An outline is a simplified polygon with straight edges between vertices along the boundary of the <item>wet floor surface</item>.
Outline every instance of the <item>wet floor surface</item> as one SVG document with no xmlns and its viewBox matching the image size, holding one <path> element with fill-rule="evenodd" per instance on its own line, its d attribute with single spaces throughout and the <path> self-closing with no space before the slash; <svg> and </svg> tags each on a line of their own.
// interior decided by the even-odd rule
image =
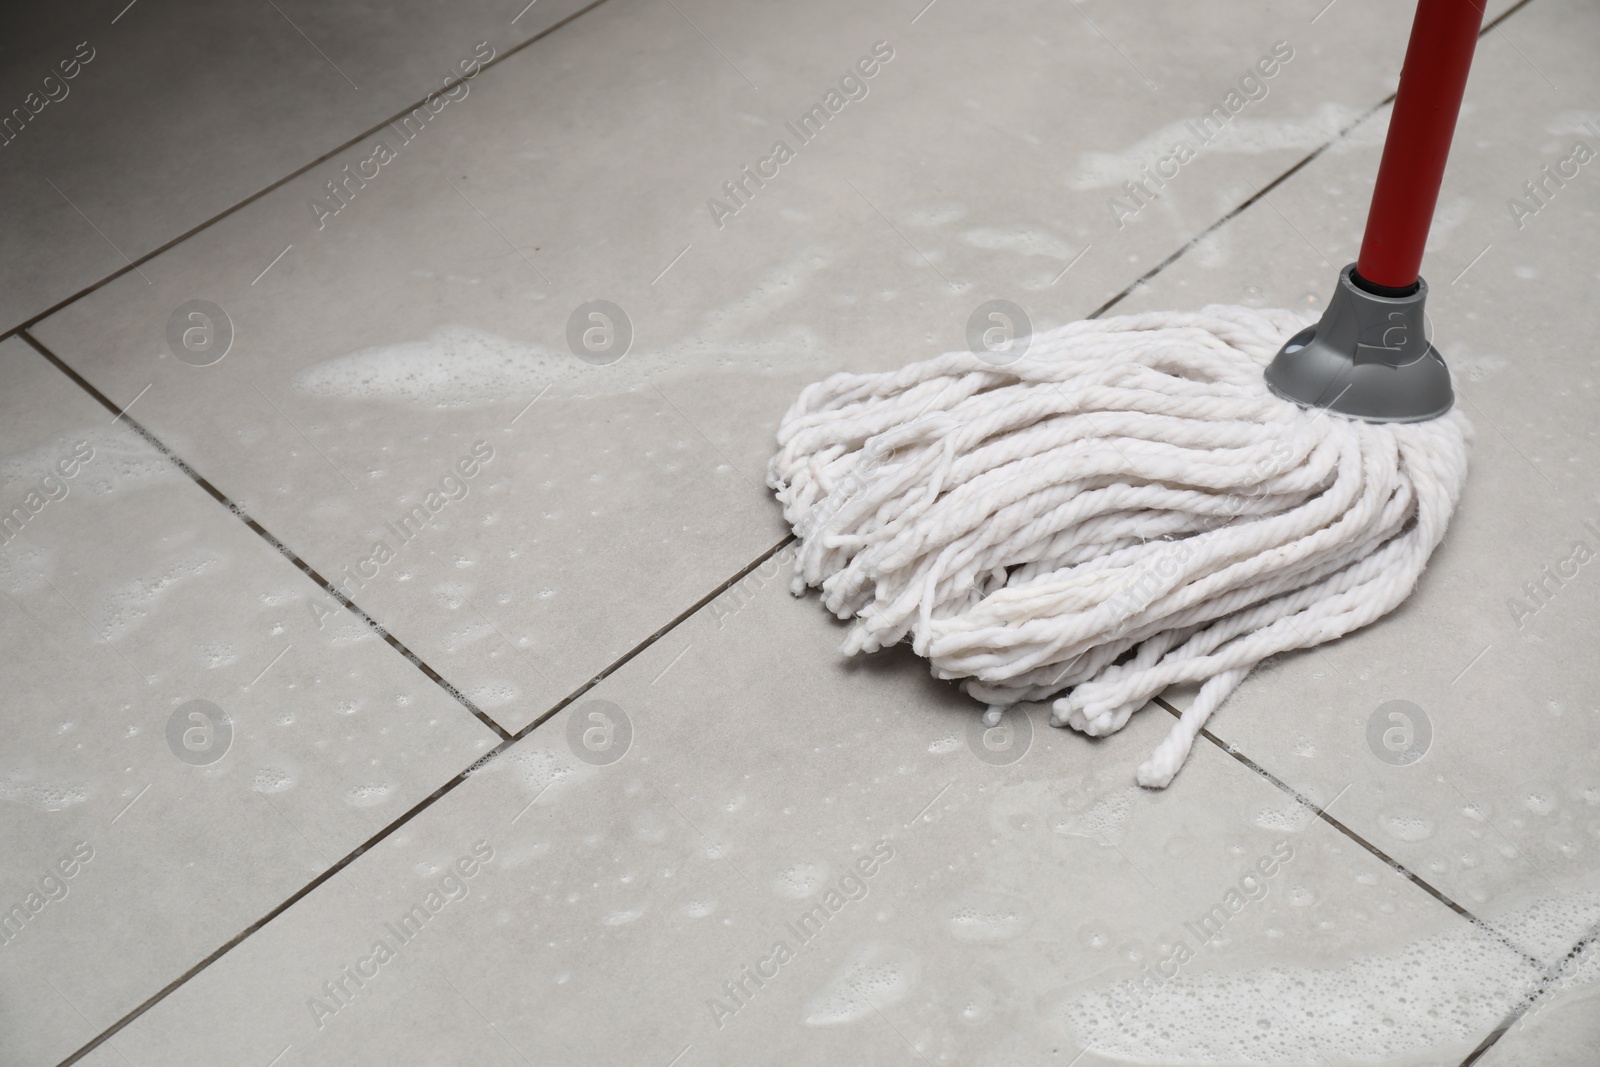
<svg viewBox="0 0 1600 1067">
<path fill-rule="evenodd" d="M 1023 708 L 996 728 L 905 649 L 846 659 L 841 625 L 812 596 L 793 597 L 790 535 L 763 480 L 778 420 L 801 387 L 832 372 L 883 370 L 964 346 L 975 311 L 1003 299 L 1039 331 L 1086 316 L 1221 303 L 1318 311 L 1357 248 L 1410 20 L 1408 5 L 1070 2 L 727 5 L 686 0 L 238 9 L 126 0 L 37 18 L 6 16 L 4 295 L 0 300 L 0 618 L 9 738 L 0 761 L 0 1064 L 718 1063 L 1587 1065 L 1600 1057 L 1600 591 L 1594 321 L 1600 18 L 1576 0 L 1491 5 L 1424 264 L 1433 325 L 1475 432 L 1470 480 L 1451 530 L 1410 601 L 1368 630 L 1263 664 L 1223 707 L 1170 789 L 1140 790 L 1132 774 L 1192 695 L 1170 691 L 1106 740 L 1050 728 L 1047 707 Z"/>
</svg>

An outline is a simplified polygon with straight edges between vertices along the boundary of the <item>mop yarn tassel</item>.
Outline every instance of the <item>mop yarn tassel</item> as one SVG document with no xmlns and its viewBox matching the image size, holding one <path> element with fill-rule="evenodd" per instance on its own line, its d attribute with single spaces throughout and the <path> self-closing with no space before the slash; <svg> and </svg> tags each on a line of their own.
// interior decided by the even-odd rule
<svg viewBox="0 0 1600 1067">
<path fill-rule="evenodd" d="M 881 374 L 837 374 L 804 390 L 782 421 L 767 478 L 799 540 L 793 592 L 818 587 L 825 607 L 852 623 L 842 650 L 867 653 L 908 639 L 940 679 L 955 679 L 993 715 L 1012 704 L 1052 699 L 1052 722 L 1095 736 L 1112 733 L 1168 686 L 1200 683 L 1200 693 L 1136 775 L 1145 787 L 1169 785 L 1208 718 L 1259 661 L 1329 641 L 1382 617 L 1408 596 L 1445 530 L 1465 480 L 1471 428 L 1459 408 L 1428 422 L 1375 424 L 1297 405 L 1271 394 L 1262 373 L 1285 339 L 1308 322 L 1291 312 L 1211 305 L 1195 313 L 1158 312 L 1078 322 L 1035 336 L 1023 357 L 1002 367 L 968 352 L 952 353 Z"/>
</svg>

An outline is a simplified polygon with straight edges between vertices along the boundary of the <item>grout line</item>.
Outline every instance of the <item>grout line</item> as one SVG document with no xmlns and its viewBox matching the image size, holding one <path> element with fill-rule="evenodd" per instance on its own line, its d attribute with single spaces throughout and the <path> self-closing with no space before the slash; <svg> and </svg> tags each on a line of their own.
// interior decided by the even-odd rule
<svg viewBox="0 0 1600 1067">
<path fill-rule="evenodd" d="M 147 285 L 151 284 L 150 279 L 138 270 L 137 264 L 118 248 L 82 210 L 72 201 L 66 195 L 47 175 L 45 180 L 59 196 L 71 206 L 74 210 L 115 252 L 127 262 L 129 267 L 139 272 L 140 276 L 145 278 Z"/>
<path fill-rule="evenodd" d="M 1391 93 L 1340 130 L 1329 140 L 1314 150 L 1248 198 L 1232 209 L 1085 317 L 1089 319 L 1098 318 L 1127 297 L 1135 290 L 1176 261 L 1206 238 L 1259 201 L 1329 149 L 1354 129 L 1394 102 L 1396 94 Z M 1532 0 L 1519 0 L 1514 5 L 1480 30 L 1479 40 L 1494 30 L 1511 15 L 1525 7 Z"/>
<path fill-rule="evenodd" d="M 61 1062 L 60 1067 L 69 1067 L 110 1039 L 164 999 L 252 935 L 337 874 L 367 851 L 377 845 L 416 815 L 466 780 L 472 772 L 471 768 L 459 773 L 413 806 L 356 848 L 312 879 L 261 917 L 123 1016 Z"/>
<path fill-rule="evenodd" d="M 1509 1030 L 1511 1023 L 1503 1020 L 1462 1062 L 1460 1067 L 1471 1067 Z"/>
<path fill-rule="evenodd" d="M 1495 30 L 1513 14 L 1525 7 L 1532 0 L 1519 0 L 1514 5 L 1482 27 L 1478 36 L 1480 40 L 1491 32 Z M 1472 5 L 1484 10 L 1484 4 L 1479 0 Z"/>
<path fill-rule="evenodd" d="M 1320 156 L 1352 130 L 1394 101 L 1396 95 L 1392 93 L 1339 130 L 1330 140 L 1316 148 L 1281 174 L 1222 216 L 1085 317 L 1089 319 L 1098 318 L 1123 300 L 1138 288 L 1171 265 L 1209 236 L 1248 209 Z"/>
<path fill-rule="evenodd" d="M 581 697 L 601 682 L 661 639 L 796 540 L 792 533 L 765 551 L 753 561 L 691 605 L 582 685 L 516 733 L 503 747 L 520 740 Z"/>
<path fill-rule="evenodd" d="M 59 1067 L 69 1067 L 110 1039 L 179 988 L 309 894 L 475 774 L 494 759 L 666 635 L 721 594 L 796 540 L 791 533 L 670 621 L 514 735 L 495 725 L 501 742 L 399 816 L 222 945 L 129 1012 L 60 1063 Z M 390 643 L 403 650 L 403 646 L 390 637 Z M 201 484 L 216 495 L 206 482 Z M 32 336 L 23 334 L 32 343 Z"/>
<path fill-rule="evenodd" d="M 1476 926 L 1535 967 L 1543 966 L 1539 961 L 1491 925 L 1474 914 L 1336 818 L 1328 814 L 1326 807 L 1320 806 L 1252 759 L 1220 739 L 1207 728 L 1201 728 L 1200 735 L 1220 750 L 1313 812 L 1331 827 L 1462 918 Z M 1180 720 L 1183 714 L 1163 697 L 1157 696 L 1152 701 Z"/>
<path fill-rule="evenodd" d="M 512 736 L 336 589 L 130 416 L 130 426 L 203 489 L 360 618 L 431 679 L 446 690 L 503 739 L 500 744 L 416 804 L 259 919 L 111 1025 L 59 1065 L 69 1067 L 115 1035 L 206 968 L 452 790 L 487 763 L 540 726 L 797 539 L 792 533 Z M 410 111 L 409 107 L 285 176 L 118 270 L 0 335 L 0 340 L 17 335 L 110 411 L 117 411 L 110 400 L 27 332 L 32 326 L 279 188 L 352 147 Z M 1462 916 L 1482 927 L 1484 923 L 1310 802 L 1253 761 L 1223 744 L 1207 728 L 1200 731 L 1208 741 L 1315 811 L 1326 822 Z M 1331 141 L 1318 148 L 1088 316 L 1094 319 L 1126 297 L 1134 288 L 1168 266 L 1198 242 L 1286 180 L 1331 146 Z M 597 0 L 481 66 L 479 73 L 505 60 L 605 2 Z M 1480 32 L 1480 38 L 1531 1 L 1520 0 Z M 1335 140 L 1394 100 L 1393 94 L 1336 134 Z M 1468 1067 L 1511 1025 L 1505 1022 L 1461 1067 Z M 1179 718 L 1181 713 L 1159 696 L 1155 702 Z"/>
<path fill-rule="evenodd" d="M 128 266 L 112 272 L 19 324 L 0 333 L 0 341 L 29 329 L 45 319 L 228 217 L 358 144 L 423 104 L 419 101 L 372 127 L 136 259 Z M 1243 203 L 1086 317 L 1095 319 L 1126 297 L 1136 287 L 1172 263 L 1196 243 L 1252 204 L 1256 196 Z M 513 46 L 480 67 L 479 74 L 496 66 L 560 28 L 600 6 L 605 0 L 595 1 L 517 45 Z M 1394 93 L 1390 95 L 1261 190 L 1261 195 L 1271 191 L 1371 115 L 1393 101 Z M 1480 39 L 1532 1 L 1519 1 L 1481 29 Z M 459 79 L 443 87 L 450 90 L 465 79 Z"/>
<path fill-rule="evenodd" d="M 1208 729 L 1202 728 L 1199 734 L 1216 747 L 1300 803 L 1316 812 L 1317 817 L 1464 919 L 1472 923 L 1534 965 L 1539 962 L 1497 930 L 1372 844 L 1243 753 L 1224 743 Z M 1084 318 L 1098 318 L 1197 245 L 1201 241 L 1270 193 L 1321 155 L 1355 128 L 1395 100 L 1396 94 L 1392 93 L 1339 131 L 1333 138 L 1321 145 L 1227 213 Z M 1523 1012 L 1517 1012 L 1503 1022 L 1459 1066 L 1471 1067 L 1510 1027 Z M 1531 1 L 1519 0 L 1479 31 L 1480 40 Z M 1180 719 L 1182 713 L 1159 695 L 1153 702 Z M 1548 975 L 1533 999 L 1543 994 L 1549 980 Z"/>
<path fill-rule="evenodd" d="M 0 333 L 0 341 L 30 329 L 45 319 L 168 251 L 362 142 L 425 103 L 420 99 L 396 113 L 237 202 L 145 254 L 63 299 L 43 311 Z M 594 0 L 589 4 L 524 41 L 509 48 L 481 66 L 475 77 L 507 60 L 552 33 L 603 4 L 607 0 Z M 461 77 L 445 83 L 438 92 L 451 90 L 468 79 Z"/>
<path fill-rule="evenodd" d="M 1591 945 L 1600 943 L 1600 925 L 1596 925 L 1579 938 L 1562 958 L 1547 968 L 1536 989 L 1523 1003 L 1514 1008 L 1500 1023 L 1462 1062 L 1460 1067 L 1471 1067 L 1516 1024 L 1534 1010 L 1539 1001 L 1545 997 L 1567 963 L 1584 953 Z"/>
<path fill-rule="evenodd" d="M 124 413 L 120 417 L 136 433 L 210 496 L 236 516 L 249 528 L 314 582 L 322 591 L 355 615 L 370 629 L 504 741 L 510 734 L 351 599 L 325 578 L 301 557 L 217 488 L 134 418 Z M 25 330 L 20 330 L 17 334 L 42 356 L 110 412 L 118 411 L 114 403 Z"/>
</svg>

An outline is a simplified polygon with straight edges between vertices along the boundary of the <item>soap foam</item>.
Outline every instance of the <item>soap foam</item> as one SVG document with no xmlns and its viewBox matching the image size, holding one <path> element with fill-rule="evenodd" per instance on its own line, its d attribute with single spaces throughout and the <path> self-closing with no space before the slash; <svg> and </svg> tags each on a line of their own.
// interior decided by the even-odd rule
<svg viewBox="0 0 1600 1067">
<path fill-rule="evenodd" d="M 198 575 L 220 564 L 222 559 L 213 552 L 200 552 L 170 559 L 152 576 L 132 579 L 112 591 L 107 597 L 99 613 L 98 630 L 108 640 L 131 630 L 148 617 L 164 594 L 173 586 L 184 580 Z"/>
<path fill-rule="evenodd" d="M 810 897 L 818 891 L 827 880 L 830 871 L 825 864 L 802 861 L 798 862 L 779 872 L 772 882 L 776 892 L 783 896 L 795 899 L 802 899 Z"/>
<path fill-rule="evenodd" d="M 1506 950 L 1481 940 L 1476 952 L 1432 938 L 1393 956 L 1359 961 L 1337 971 L 1277 967 L 1246 974 L 1181 976 L 1168 982 L 1145 1008 L 1119 1021 L 1120 1006 L 1134 1002 L 1131 982 L 1117 999 L 1085 997 L 1068 1009 L 1068 1022 L 1098 1053 L 1120 1059 L 1153 1059 L 1165 1063 L 1216 1063 L 1288 1064 L 1355 1059 L 1379 1062 L 1413 1050 L 1456 1046 L 1475 1041 L 1494 1027 L 1519 998 L 1531 992 L 1534 973 Z"/>
<path fill-rule="evenodd" d="M 362 808 L 377 806 L 385 801 L 393 791 L 393 786 L 383 783 L 373 783 L 369 784 L 360 784 L 349 788 L 345 793 L 345 801 L 352 806 Z"/>
<path fill-rule="evenodd" d="M 89 425 L 60 433 L 32 448 L 0 458 L 0 492 L 11 507 L 30 490 L 39 489 L 43 478 L 49 474 L 66 485 L 70 496 L 83 492 L 91 496 L 103 496 L 120 489 L 185 480 L 185 476 L 169 459 L 124 425 Z M 62 478 L 57 467 L 59 462 L 73 455 L 80 442 L 85 442 L 93 449 L 93 458 L 80 464 L 74 478 Z"/>
<path fill-rule="evenodd" d="M 1600 112 L 1576 110 L 1562 110 L 1546 124 L 1546 131 L 1558 135 L 1584 135 L 1589 132 L 1586 124 L 1600 120 Z"/>
<path fill-rule="evenodd" d="M 454 653 L 497 634 L 495 627 L 487 621 L 477 622 L 469 621 L 464 625 L 450 631 L 446 634 L 444 646 L 447 651 Z M 460 604 L 450 604 L 451 609 L 458 608 Z"/>
<path fill-rule="evenodd" d="M 869 944 L 856 952 L 832 977 L 823 990 L 808 1002 L 804 1023 L 814 1026 L 843 1025 L 873 1016 L 883 1009 L 900 1003 L 908 998 L 915 984 L 917 968 L 915 959 L 908 950 L 876 944 Z"/>
<path fill-rule="evenodd" d="M 57 811 L 83 802 L 88 799 L 89 791 L 85 784 L 61 782 L 34 782 L 0 778 L 0 799 L 13 801 L 43 811 Z"/>
<path fill-rule="evenodd" d="M 828 253 L 818 245 L 799 248 L 784 261 L 769 268 L 751 285 L 745 295 L 733 303 L 708 313 L 705 318 L 705 335 L 720 339 L 746 335 L 751 332 L 768 336 L 774 318 L 780 311 L 807 296 L 812 278 L 820 274 L 831 262 Z M 807 335 L 802 334 L 797 339 L 808 346 Z"/>
<path fill-rule="evenodd" d="M 461 324 L 444 324 L 418 340 L 372 345 L 301 370 L 291 385 L 300 394 L 345 401 L 376 401 L 412 407 L 451 409 L 479 408 L 505 404 L 521 407 L 554 385 L 575 396 L 617 394 L 644 387 L 648 381 L 699 371 L 735 372 L 745 375 L 782 370 L 775 362 L 784 357 L 817 358 L 826 351 L 820 341 L 802 326 L 779 332 L 772 327 L 771 316 L 805 289 L 797 280 L 780 274 L 755 287 L 746 297 L 707 316 L 709 324 L 676 347 L 656 354 L 641 352 L 636 344 L 617 363 L 593 367 L 566 351 L 514 340 Z M 754 342 L 725 341 L 721 338 L 760 326 L 761 340 Z"/>
<path fill-rule="evenodd" d="M 536 797 L 545 792 L 564 783 L 572 778 L 578 766 L 578 761 L 569 754 L 549 749 L 535 748 L 516 752 L 508 756 L 509 764 L 514 767 L 532 797 Z"/>
<path fill-rule="evenodd" d="M 1066 835 L 1109 839 L 1114 840 L 1121 827 L 1133 811 L 1133 802 L 1139 791 L 1133 787 L 1126 787 L 1100 799 L 1085 811 L 1058 821 L 1054 826 L 1056 832 Z"/>
<path fill-rule="evenodd" d="M 1419 842 L 1432 836 L 1435 830 L 1435 824 L 1433 820 L 1417 812 L 1411 811 L 1398 811 L 1386 813 L 1380 813 L 1377 817 L 1378 824 L 1387 834 L 1398 840 L 1408 842 Z"/>
<path fill-rule="evenodd" d="M 461 324 L 442 325 L 421 340 L 371 346 L 302 370 L 293 380 L 293 387 L 302 394 L 349 400 L 376 400 L 444 408 L 486 407 L 518 397 L 532 398 L 549 384 L 576 381 L 590 367 L 569 354 L 538 345 L 514 341 Z"/>
<path fill-rule="evenodd" d="M 715 897 L 696 897 L 685 902 L 682 909 L 684 914 L 692 918 L 702 918 L 709 917 L 717 910 L 718 902 Z"/>
<path fill-rule="evenodd" d="M 199 650 L 202 661 L 207 669 L 215 669 L 232 664 L 238 660 L 237 650 L 231 644 L 224 642 L 216 642 L 200 645 Z"/>
<path fill-rule="evenodd" d="M 1395 952 L 1356 959 L 1335 969 L 1274 965 L 1248 971 L 1177 974 L 1146 999 L 1137 980 L 1120 980 L 1066 998 L 1056 1008 L 1079 1039 L 1102 1058 L 1174 1064 L 1230 1063 L 1299 1065 L 1312 1062 L 1393 1062 L 1402 1057 L 1430 1054 L 1429 1062 L 1459 1059 L 1536 990 L 1542 971 L 1478 928 L 1463 925 L 1451 932 L 1420 939 Z M 1552 964 L 1600 923 L 1600 891 L 1544 897 L 1492 921 L 1515 942 L 1539 952 Z M 1570 958 L 1556 982 L 1563 993 L 1600 982 L 1600 950 Z"/>
<path fill-rule="evenodd" d="M 284 792 L 293 787 L 295 783 L 293 777 L 287 772 L 278 768 L 266 767 L 257 771 L 251 780 L 251 788 L 257 792 L 266 793 Z"/>
<path fill-rule="evenodd" d="M 1487 918 L 1514 943 L 1547 963 L 1552 963 L 1564 956 L 1573 944 L 1600 926 L 1600 889 L 1539 897 L 1506 912 L 1490 914 Z M 1600 980 L 1600 974 L 1596 974 L 1593 980 Z"/>
<path fill-rule="evenodd" d="M 512 702 L 520 695 L 520 690 L 511 682 L 489 680 L 468 687 L 465 692 L 475 705 L 481 709 L 499 708 Z"/>
<path fill-rule="evenodd" d="M 1020 255 L 1044 256 L 1059 261 L 1064 265 L 1070 262 L 1084 249 L 1080 246 L 1074 246 L 1048 232 L 1019 225 L 1006 227 L 984 227 L 969 229 L 963 233 L 963 239 L 972 246 L 986 250 L 1010 252 Z"/>
<path fill-rule="evenodd" d="M 30 543 L 19 539 L 0 547 L 0 588 L 9 593 L 18 594 L 46 588 L 46 575 L 52 570 L 52 555 Z"/>
<path fill-rule="evenodd" d="M 993 891 L 971 890 L 952 901 L 946 907 L 947 926 L 953 936 L 963 942 L 994 943 L 1012 940 L 1021 934 L 1032 922 L 1032 912 L 1024 901 Z"/>
<path fill-rule="evenodd" d="M 1152 164 L 1170 153 L 1175 143 L 1188 143 L 1201 156 L 1219 152 L 1254 155 L 1274 151 L 1316 148 L 1339 137 L 1339 132 L 1361 115 L 1353 109 L 1334 103 L 1324 103 L 1312 116 L 1286 119 L 1259 119 L 1235 118 L 1209 144 L 1197 145 L 1198 137 L 1184 120 L 1176 121 L 1163 126 L 1121 152 L 1091 152 L 1082 154 L 1077 171 L 1067 180 L 1070 187 L 1081 190 L 1118 187 L 1130 179 L 1138 178 L 1141 165 Z M 1339 142 L 1346 147 L 1381 143 L 1387 131 L 1387 116 L 1377 116 L 1355 128 Z"/>
<path fill-rule="evenodd" d="M 1306 829 L 1317 817 L 1316 811 L 1307 805 L 1295 802 L 1282 807 L 1268 807 L 1260 809 L 1254 817 L 1254 823 L 1264 829 L 1284 832 L 1297 833 Z"/>
</svg>

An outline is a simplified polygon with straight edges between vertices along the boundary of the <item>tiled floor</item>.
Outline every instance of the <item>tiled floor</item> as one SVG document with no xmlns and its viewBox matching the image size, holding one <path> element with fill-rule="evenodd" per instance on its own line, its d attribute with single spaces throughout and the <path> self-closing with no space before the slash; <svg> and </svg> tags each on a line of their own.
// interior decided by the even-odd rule
<svg viewBox="0 0 1600 1067">
<path fill-rule="evenodd" d="M 0 549 L 7 743 L 0 748 L 0 911 L 21 907 L 0 945 L 0 1064 L 781 1063 L 1591 1064 L 1600 1060 L 1600 677 L 1594 655 L 1600 599 L 1585 568 L 1519 616 L 1509 604 L 1600 524 L 1594 419 L 1597 184 L 1588 167 L 1519 228 L 1505 202 L 1580 139 L 1600 146 L 1600 18 L 1580 0 L 1491 4 L 1429 251 L 1430 309 L 1477 434 L 1467 498 L 1420 589 L 1398 613 L 1341 642 L 1264 665 L 1225 707 L 1170 790 L 1138 791 L 1131 773 L 1188 696 L 1174 692 L 1103 742 L 1049 729 L 1040 709 L 995 757 L 968 702 L 901 650 L 850 663 L 816 599 L 789 597 L 787 531 L 761 479 L 776 421 L 801 385 L 838 369 L 882 369 L 958 347 L 976 305 L 1006 297 L 1046 328 L 1092 313 L 1225 302 L 1316 308 L 1356 248 L 1411 9 L 1377 1 L 1115 5 L 1098 0 L 720 5 L 707 0 L 222 7 L 123 0 L 11 20 L 0 92 L 55 94 L 5 147 L 0 363 L 0 491 L 46 501 Z M 1119 226 L 1107 198 L 1269 55 L 1280 61 L 1244 111 L 1147 207 Z M 1367 742 L 1371 717 L 1395 699 L 1432 733 L 1424 759 L 1399 766 Z M 609 300 L 627 316 L 611 351 L 584 361 L 567 349 L 575 308 Z M 786 129 L 865 60 L 845 108 L 804 144 Z M 795 156 L 742 203 L 724 191 L 783 138 Z M 1194 925 L 1241 885 L 1248 901 L 1210 941 Z M 43 77 L 89 47 L 70 82 Z"/>
<path fill-rule="evenodd" d="M 1576 934 L 1600 920 L 1600 716 L 1593 652 L 1600 593 L 1582 571 L 1534 601 L 1522 587 L 1572 555 L 1576 541 L 1598 542 L 1585 523 L 1600 521 L 1594 412 L 1600 389 L 1593 352 L 1573 326 L 1593 319 L 1582 311 L 1597 278 L 1595 259 L 1575 248 L 1600 218 L 1588 184 L 1567 188 L 1519 230 L 1504 202 L 1547 163 L 1562 158 L 1600 113 L 1583 108 L 1600 94 L 1600 79 L 1565 28 L 1593 17 L 1586 5 L 1553 0 L 1528 6 L 1480 44 L 1474 75 L 1497 91 L 1475 93 L 1457 131 L 1458 151 L 1441 197 L 1442 212 L 1460 219 L 1453 227 L 1436 226 L 1429 255 L 1437 273 L 1430 306 L 1438 344 L 1456 367 L 1462 401 L 1477 430 L 1470 483 L 1451 532 L 1414 597 L 1380 626 L 1263 667 L 1212 726 L 1214 733 L 1311 798 L 1326 802 L 1341 793 L 1334 814 L 1449 896 L 1486 919 L 1522 914 L 1536 900 L 1584 900 L 1569 931 L 1536 948 L 1541 958 L 1563 955 Z M 1323 155 L 1268 195 L 1267 210 L 1245 212 L 1214 233 L 1217 263 L 1181 259 L 1124 304 L 1131 309 L 1185 306 L 1201 291 L 1207 298 L 1282 303 L 1314 283 L 1324 255 L 1337 264 L 1351 261 L 1376 162 L 1376 146 Z M 1428 718 L 1433 739 L 1426 760 L 1406 767 L 1373 759 L 1367 741 L 1368 717 L 1390 699 L 1411 701 Z"/>
</svg>

